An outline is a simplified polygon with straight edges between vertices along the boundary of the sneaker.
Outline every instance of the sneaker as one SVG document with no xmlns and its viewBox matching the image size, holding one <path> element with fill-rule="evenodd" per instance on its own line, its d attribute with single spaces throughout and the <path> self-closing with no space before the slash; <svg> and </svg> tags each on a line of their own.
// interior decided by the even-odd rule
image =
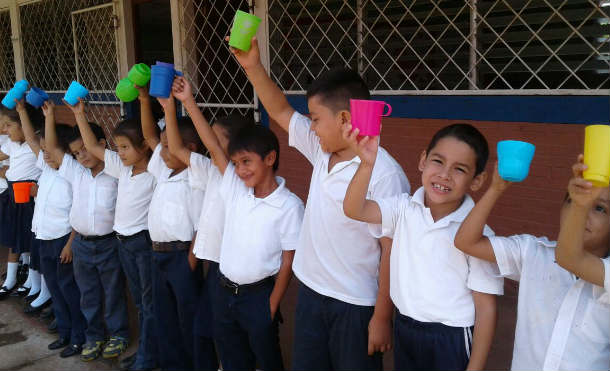
<svg viewBox="0 0 610 371">
<path fill-rule="evenodd" d="M 107 359 L 112 358 L 116 358 L 126 350 L 128 345 L 128 339 L 118 336 L 112 336 L 106 344 L 103 351 L 103 358 Z"/>
<path fill-rule="evenodd" d="M 102 352 L 102 347 L 104 343 L 103 341 L 96 341 L 91 343 L 87 343 L 83 348 L 81 354 L 81 360 L 85 362 L 93 361 L 94 360 L 98 358 Z"/>
</svg>

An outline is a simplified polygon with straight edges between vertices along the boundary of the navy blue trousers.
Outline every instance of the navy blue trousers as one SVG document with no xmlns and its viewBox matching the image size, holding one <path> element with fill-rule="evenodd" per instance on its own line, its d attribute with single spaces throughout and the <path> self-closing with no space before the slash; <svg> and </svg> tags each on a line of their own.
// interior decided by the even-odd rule
<svg viewBox="0 0 610 371">
<path fill-rule="evenodd" d="M 40 246 L 40 255 L 41 271 L 45 278 L 46 283 L 53 300 L 53 308 L 57 322 L 58 335 L 62 338 L 69 339 L 71 344 L 82 345 L 85 341 L 85 331 L 87 324 L 80 308 L 80 292 L 74 277 L 73 264 L 69 263 L 65 264 L 61 263 L 60 258 L 61 253 L 69 238 L 70 233 L 58 239 L 52 240 L 39 240 Z"/>
<path fill-rule="evenodd" d="M 147 231 L 146 231 L 124 241 L 119 240 L 120 245 L 119 250 L 119 256 L 123 270 L 127 279 L 128 285 L 136 307 L 138 309 L 139 331 L 139 343 L 135 362 L 132 368 L 139 369 L 152 369 L 156 367 L 158 350 L 155 320 L 154 314 L 152 280 L 152 243 Z"/>
<path fill-rule="evenodd" d="M 112 237 L 96 241 L 84 241 L 78 233 L 72 244 L 74 272 L 75 278 L 81 293 L 81 309 L 87 321 L 86 337 L 88 342 L 101 341 L 105 340 L 105 327 L 111 336 L 118 336 L 128 339 L 128 321 L 124 274 L 122 270 L 118 255 L 119 244 L 116 238 Z"/>
<path fill-rule="evenodd" d="M 382 370 L 382 353 L 377 353 L 372 356 L 368 356 L 368 325 L 374 311 L 374 307 L 353 305 L 318 293 L 301 283 L 298 294 L 295 318 L 294 341 L 294 347 L 292 365 L 292 370 Z"/>
<path fill-rule="evenodd" d="M 4 192 L 0 193 L 0 246 L 14 249 L 16 236 L 16 223 L 14 223 L 15 213 L 15 204 L 11 198 L 10 193 L 7 188 Z"/>
<path fill-rule="evenodd" d="M 23 253 L 30 252 L 31 247 L 35 240 L 35 236 L 31 229 L 34 209 L 35 205 L 34 200 L 31 196 L 29 203 L 15 203 L 14 193 L 12 185 L 15 182 L 9 182 L 8 193 L 9 191 L 10 200 L 13 204 L 14 208 L 11 209 L 13 216 L 9 218 L 8 223 L 13 225 L 6 228 L 9 230 L 14 231 L 14 246 L 11 246 L 13 253 Z M 31 256 L 31 261 L 30 265 L 32 269 L 39 270 L 39 258 L 36 251 L 35 256 Z"/>
<path fill-rule="evenodd" d="M 204 283 L 201 288 L 194 324 L 194 368 L 197 370 L 218 370 L 219 365 L 213 338 L 213 326 L 214 322 L 213 315 L 213 303 L 216 297 L 216 290 L 218 286 L 218 263 L 209 260 L 209 266 L 207 275 Z"/>
<path fill-rule="evenodd" d="M 191 271 L 188 261 L 188 250 L 178 250 L 169 252 L 161 252 L 153 251 L 152 256 L 153 266 L 153 299 L 159 350 L 159 360 L 162 370 L 188 370 L 193 369 L 194 342 L 193 335 L 193 325 L 197 305 L 202 274 L 198 271 Z"/>
<path fill-rule="evenodd" d="M 267 371 L 284 370 L 279 341 L 279 321 L 281 317 L 279 310 L 273 319 L 271 317 L 269 299 L 274 286 L 272 280 L 264 286 L 235 295 L 232 291 L 224 287 L 218 286 L 214 310 L 214 333 L 222 365 L 224 370 L 250 370 L 261 369 Z"/>
<path fill-rule="evenodd" d="M 469 361 L 473 327 L 452 327 L 439 323 L 430 323 L 420 322 L 396 312 L 394 331 L 394 366 L 396 370 L 465 370 Z"/>
</svg>

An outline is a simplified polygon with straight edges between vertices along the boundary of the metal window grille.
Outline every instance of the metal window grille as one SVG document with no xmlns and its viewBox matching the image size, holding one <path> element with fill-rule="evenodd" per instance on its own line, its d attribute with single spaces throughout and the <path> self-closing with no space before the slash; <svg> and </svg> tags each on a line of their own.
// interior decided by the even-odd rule
<svg viewBox="0 0 610 371">
<path fill-rule="evenodd" d="M 249 114 L 257 107 L 254 92 L 243 71 L 232 56 L 224 39 L 229 33 L 236 10 L 250 11 L 248 1 L 242 0 L 212 1 L 198 0 L 183 0 L 179 13 L 179 20 L 182 37 L 183 65 L 185 76 L 192 82 L 194 95 L 199 106 L 204 108 L 204 114 L 211 121 L 220 116 L 232 113 Z"/>
<path fill-rule="evenodd" d="M 347 66 L 360 71 L 375 94 L 433 94 L 492 93 L 508 94 L 559 93 L 607 94 L 610 87 L 610 55 L 608 11 L 595 0 L 366 0 L 296 1 L 268 0 L 271 75 L 286 92 L 302 93 L 313 79 L 330 67 Z"/>
<path fill-rule="evenodd" d="M 12 87 L 15 80 L 15 71 L 13 51 L 11 36 L 11 23 L 9 10 L 2 10 L 0 13 L 0 91 L 7 91 Z"/>
</svg>

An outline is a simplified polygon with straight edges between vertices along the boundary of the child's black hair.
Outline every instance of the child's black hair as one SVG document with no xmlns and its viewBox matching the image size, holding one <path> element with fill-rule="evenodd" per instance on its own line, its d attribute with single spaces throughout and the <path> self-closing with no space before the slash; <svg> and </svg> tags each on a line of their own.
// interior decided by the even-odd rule
<svg viewBox="0 0 610 371">
<path fill-rule="evenodd" d="M 350 99 L 370 99 L 370 93 L 366 84 L 360 75 L 351 69 L 343 68 L 332 69 L 323 73 L 314 80 L 307 91 L 307 100 L 317 95 L 324 105 L 329 107 L 334 112 L 350 109 Z"/>
<path fill-rule="evenodd" d="M 465 143 L 471 147 L 475 153 L 476 159 L 476 167 L 475 176 L 483 172 L 487 163 L 489 155 L 489 147 L 486 139 L 480 131 L 471 125 L 463 123 L 457 123 L 445 127 L 439 130 L 432 138 L 425 152 L 429 154 L 433 148 L 437 145 L 438 141 L 447 137 L 452 137 Z"/>
<path fill-rule="evenodd" d="M 44 116 L 41 110 L 34 107 L 27 103 L 25 103 L 25 108 L 33 128 L 36 134 L 40 134 L 40 131 L 44 125 Z M 19 114 L 16 110 L 11 110 L 1 105 L 0 114 L 6 116 L 9 120 L 18 124 L 21 126 L 21 122 Z"/>
<path fill-rule="evenodd" d="M 118 123 L 117 127 L 114 129 L 113 134 L 115 137 L 118 136 L 126 137 L 135 148 L 141 148 L 146 145 L 142 130 L 142 126 L 140 120 L 135 118 L 124 120 Z"/>
<path fill-rule="evenodd" d="M 195 145 L 195 152 L 205 154 L 203 153 L 207 153 L 207 149 L 206 149 L 197 132 L 190 117 L 179 117 L 177 120 L 178 128 L 180 135 L 184 145 L 191 144 Z M 166 125 L 162 131 L 162 132 L 166 132 Z"/>
<path fill-rule="evenodd" d="M 224 116 L 217 119 L 213 124 L 221 126 L 227 133 L 229 140 L 237 134 L 243 128 L 256 125 L 252 117 L 248 117 L 237 114 L 229 114 L 231 115 Z"/>
<path fill-rule="evenodd" d="M 71 141 L 73 128 L 70 125 L 62 123 L 56 123 L 55 127 L 56 131 L 56 134 L 58 145 L 64 152 L 68 153 L 70 152 L 69 145 Z M 45 129 L 43 125 L 40 133 L 41 138 L 45 138 Z"/>
<path fill-rule="evenodd" d="M 89 122 L 90 127 L 98 141 L 101 139 L 106 139 L 103 129 L 99 125 L 95 123 Z M 73 126 L 71 136 L 69 140 L 69 144 L 79 139 L 82 139 L 82 137 L 79 129 L 78 126 Z"/>
<path fill-rule="evenodd" d="M 274 173 L 279 168 L 279 159 L 280 151 L 279 142 L 274 132 L 266 127 L 261 125 L 254 125 L 243 128 L 229 141 L 228 151 L 229 157 L 241 151 L 253 152 L 258 154 L 263 159 L 274 150 L 276 153 L 276 159 L 273 165 Z"/>
</svg>

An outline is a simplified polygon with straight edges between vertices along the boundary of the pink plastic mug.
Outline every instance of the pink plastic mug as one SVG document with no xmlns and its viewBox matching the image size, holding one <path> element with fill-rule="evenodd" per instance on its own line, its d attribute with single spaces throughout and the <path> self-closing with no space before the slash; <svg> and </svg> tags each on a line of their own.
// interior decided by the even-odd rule
<svg viewBox="0 0 610 371">
<path fill-rule="evenodd" d="M 392 111 L 392 107 L 387 103 L 383 101 L 350 99 L 350 103 L 351 123 L 353 128 L 359 128 L 359 136 L 377 136 L 380 134 L 381 118 L 389 116 Z M 389 108 L 386 114 L 383 113 L 386 106 Z"/>
</svg>

